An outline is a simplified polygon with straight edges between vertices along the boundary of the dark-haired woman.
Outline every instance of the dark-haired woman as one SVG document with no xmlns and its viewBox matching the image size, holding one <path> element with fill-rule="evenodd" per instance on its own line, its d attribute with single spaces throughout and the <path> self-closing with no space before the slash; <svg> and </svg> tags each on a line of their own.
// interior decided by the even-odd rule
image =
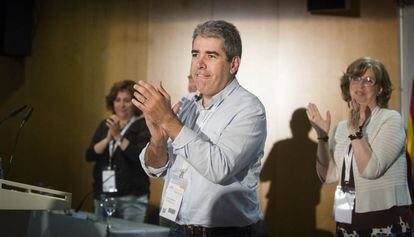
<svg viewBox="0 0 414 237">
<path fill-rule="evenodd" d="M 95 213 L 98 217 L 102 216 L 103 210 L 99 203 L 103 195 L 115 197 L 116 201 L 116 209 L 114 216 L 137 222 L 143 222 L 148 204 L 149 186 L 149 182 L 148 177 L 142 169 L 138 156 L 141 151 L 149 141 L 150 135 L 141 111 L 132 104 L 133 89 L 134 81 L 128 80 L 124 80 L 113 85 L 109 93 L 106 97 L 106 106 L 113 114 L 101 122 L 98 127 L 86 152 L 86 161 L 95 162 L 93 172 L 94 184 Z"/>
</svg>

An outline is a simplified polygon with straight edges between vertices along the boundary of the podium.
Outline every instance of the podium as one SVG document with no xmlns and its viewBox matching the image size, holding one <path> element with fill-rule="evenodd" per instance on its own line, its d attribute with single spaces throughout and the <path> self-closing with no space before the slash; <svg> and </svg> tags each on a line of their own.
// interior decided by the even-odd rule
<svg viewBox="0 0 414 237">
<path fill-rule="evenodd" d="M 71 208 L 71 204 L 72 194 L 70 193 L 55 190 L 11 181 L 0 179 L 0 210 L 66 210 Z"/>
<path fill-rule="evenodd" d="M 20 235 L 24 237 L 104 237 L 112 236 L 113 237 L 168 237 L 169 232 L 169 228 L 148 224 L 135 222 L 117 218 L 115 217 L 111 218 L 111 226 L 110 235 L 108 235 L 106 228 L 106 223 L 102 221 L 97 221 L 95 216 L 93 213 L 79 212 L 80 216 L 69 214 L 72 212 L 52 211 L 32 211 L 30 219 L 30 224 L 26 231 L 27 235 Z M 16 237 L 16 233 L 13 233 L 8 236 Z M 3 237 L 2 232 L 0 232 L 0 236 Z"/>
</svg>

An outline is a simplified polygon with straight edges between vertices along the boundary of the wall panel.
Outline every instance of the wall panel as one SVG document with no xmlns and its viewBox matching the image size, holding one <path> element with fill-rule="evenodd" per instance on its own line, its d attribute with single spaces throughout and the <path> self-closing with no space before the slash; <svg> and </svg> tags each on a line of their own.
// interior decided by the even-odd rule
<svg viewBox="0 0 414 237">
<path fill-rule="evenodd" d="M 360 56 L 372 56 L 384 62 L 388 69 L 396 87 L 398 87 L 397 23 L 394 3 L 389 1 L 361 1 L 361 17 L 346 17 L 327 15 L 313 15 L 306 11 L 306 0 L 286 1 L 256 1 L 253 6 L 250 1 L 178 1 L 166 3 L 160 0 L 151 2 L 149 24 L 149 32 L 148 81 L 155 82 L 161 79 L 176 101 L 186 93 L 186 77 L 190 63 L 191 34 L 196 24 L 209 19 L 224 19 L 234 23 L 240 31 L 243 43 L 243 56 L 238 78 L 242 85 L 258 96 L 266 107 L 268 118 L 268 136 L 264 161 L 265 168 L 260 189 L 261 204 L 271 227 L 285 234 L 317 233 L 321 235 L 334 231 L 334 223 L 331 216 L 334 185 L 320 186 L 314 171 L 315 147 L 313 132 L 309 134 L 302 108 L 309 102 L 316 102 L 323 111 L 330 110 L 333 115 L 334 123 L 346 117 L 346 104 L 340 99 L 339 78 L 349 63 Z M 392 108 L 398 108 L 398 91 L 395 91 L 390 103 Z M 295 220 L 302 228 L 292 224 L 291 220 Z M 303 152 L 295 152 L 301 148 Z"/>
<path fill-rule="evenodd" d="M 274 227 L 282 233 L 298 233 L 303 232 L 325 234 L 334 230 L 334 223 L 331 217 L 333 186 L 320 186 L 314 172 L 315 146 L 315 133 L 309 131 L 303 109 L 309 101 L 317 103 L 323 111 L 331 110 L 334 123 L 346 117 L 346 104 L 341 100 L 339 92 L 339 77 L 349 63 L 358 57 L 366 55 L 381 59 L 389 70 L 395 88 L 399 88 L 398 69 L 397 15 L 394 1 L 381 0 L 375 1 L 361 0 L 361 17 L 348 17 L 321 15 L 312 15 L 306 11 L 306 0 L 284 1 L 261 0 L 253 3 L 247 0 L 208 1 L 195 0 L 113 1 L 61 1 L 39 0 L 37 4 L 37 24 L 33 41 L 33 55 L 23 60 L 0 58 L 0 72 L 2 79 L 0 111 L 4 113 L 26 102 L 36 108 L 22 135 L 11 178 L 17 181 L 33 184 L 42 183 L 74 194 L 73 206 L 77 205 L 84 194 L 91 190 L 91 164 L 84 162 L 84 152 L 99 121 L 108 115 L 104 105 L 104 97 L 113 82 L 126 78 L 147 80 L 153 83 L 161 80 L 175 101 L 185 94 L 191 58 L 191 35 L 195 25 L 209 19 L 223 19 L 233 22 L 241 32 L 243 44 L 243 55 L 238 77 L 241 84 L 260 98 L 267 110 L 268 126 L 268 137 L 263 160 L 264 170 L 261 177 L 260 194 L 261 205 L 270 227 Z M 18 119 L 2 124 L 1 151 L 7 157 Z M 152 181 L 150 205 L 158 207 L 162 185 L 161 181 Z M 394 90 L 390 107 L 399 109 L 399 90 Z M 301 228 L 284 222 L 294 217 Z M 85 209 L 91 210 L 90 201 Z M 6 77 L 18 79 L 6 81 Z"/>
</svg>

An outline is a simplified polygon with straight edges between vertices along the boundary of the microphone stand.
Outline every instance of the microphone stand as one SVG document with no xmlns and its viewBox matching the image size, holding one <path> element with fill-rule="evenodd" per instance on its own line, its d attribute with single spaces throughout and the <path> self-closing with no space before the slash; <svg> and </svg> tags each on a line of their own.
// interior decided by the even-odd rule
<svg viewBox="0 0 414 237">
<path fill-rule="evenodd" d="M 20 107 L 17 109 L 11 112 L 11 113 L 4 117 L 0 120 L 0 124 L 2 124 L 2 123 L 10 118 L 14 117 L 16 115 L 22 111 L 26 108 L 27 108 L 27 105 L 22 105 L 24 106 Z"/>
<path fill-rule="evenodd" d="M 93 190 L 89 192 L 84 196 L 79 204 L 75 210 L 74 210 L 76 213 L 79 212 L 82 207 L 83 207 L 84 203 L 87 199 L 93 192 Z"/>
<path fill-rule="evenodd" d="M 4 179 L 8 179 L 6 178 L 9 177 L 9 174 L 11 170 L 12 166 L 12 162 L 15 155 L 16 150 L 19 138 L 23 127 L 26 122 L 30 116 L 34 108 L 30 107 L 28 112 L 27 112 L 25 116 L 21 122 L 16 135 L 12 151 L 10 157 L 8 170 L 5 172 Z"/>
<path fill-rule="evenodd" d="M 12 167 L 12 163 L 17 146 L 18 141 L 20 136 L 22 126 L 21 125 L 18 129 L 17 134 L 15 138 L 13 147 L 12 152 L 10 156 L 9 165 L 8 169 L 5 173 L 4 177 L 6 180 L 9 176 L 9 172 L 10 173 Z"/>
</svg>

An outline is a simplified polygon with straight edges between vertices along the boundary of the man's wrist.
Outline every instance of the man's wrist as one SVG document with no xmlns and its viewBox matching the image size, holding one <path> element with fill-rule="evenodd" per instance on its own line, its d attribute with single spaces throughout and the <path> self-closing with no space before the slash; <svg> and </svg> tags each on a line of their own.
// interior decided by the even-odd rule
<svg viewBox="0 0 414 237">
<path fill-rule="evenodd" d="M 151 137 L 149 144 L 149 146 L 151 146 L 155 148 L 161 148 L 166 146 L 166 140 L 164 139 L 156 140 Z"/>
<path fill-rule="evenodd" d="M 177 137 L 183 126 L 180 122 L 175 115 L 167 115 L 162 124 L 160 125 L 165 132 L 167 133 L 168 137 L 169 137 L 173 140 Z"/>
<path fill-rule="evenodd" d="M 172 114 L 169 114 L 163 117 L 165 118 L 162 120 L 160 125 L 164 130 L 171 126 L 172 123 L 173 125 L 173 123 L 178 120 L 176 120 L 176 116 Z"/>
<path fill-rule="evenodd" d="M 166 153 L 167 145 L 166 147 L 166 142 L 162 143 L 153 143 L 151 140 L 146 150 L 144 157 L 144 162 L 147 167 L 160 168 L 166 165 L 166 159 L 162 158 L 167 154 L 163 154 Z"/>
</svg>

